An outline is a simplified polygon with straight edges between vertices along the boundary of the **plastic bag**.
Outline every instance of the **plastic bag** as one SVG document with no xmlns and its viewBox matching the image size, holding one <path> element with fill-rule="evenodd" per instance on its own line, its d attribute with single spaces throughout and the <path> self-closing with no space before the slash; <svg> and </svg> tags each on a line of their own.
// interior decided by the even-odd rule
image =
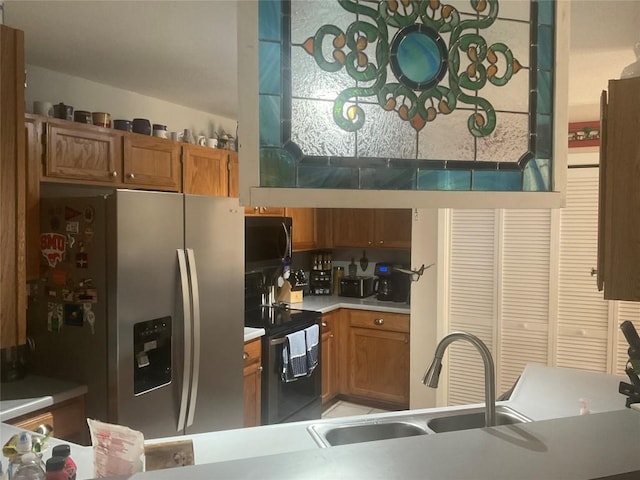
<svg viewBox="0 0 640 480">
<path fill-rule="evenodd" d="M 142 433 L 124 426 L 105 423 L 87 418 L 94 452 L 94 477 L 101 478 L 122 475 L 129 475 L 143 471 L 144 447 L 144 437 Z"/>
</svg>

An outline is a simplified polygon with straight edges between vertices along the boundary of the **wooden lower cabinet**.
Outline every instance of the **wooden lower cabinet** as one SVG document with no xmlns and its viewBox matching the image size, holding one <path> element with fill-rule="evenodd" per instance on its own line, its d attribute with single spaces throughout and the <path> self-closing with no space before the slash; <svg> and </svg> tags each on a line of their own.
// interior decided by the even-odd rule
<svg viewBox="0 0 640 480">
<path fill-rule="evenodd" d="M 4 422 L 29 431 L 36 431 L 40 425 L 47 424 L 53 426 L 53 436 L 58 439 L 86 446 L 89 442 L 89 434 L 85 410 L 85 396 L 79 396 L 63 402 L 57 403 L 50 407 L 33 412 Z"/>
<path fill-rule="evenodd" d="M 322 332 L 321 337 L 322 347 L 322 404 L 326 404 L 334 398 L 338 392 L 337 363 L 337 339 L 335 334 L 337 327 L 335 323 L 339 312 L 335 311 L 323 314 L 322 319 Z"/>
<path fill-rule="evenodd" d="M 262 374 L 261 349 L 261 337 L 245 343 L 244 348 L 244 367 L 243 371 L 244 381 L 244 427 L 251 427 L 261 425 L 261 378 Z"/>
<path fill-rule="evenodd" d="M 348 335 L 346 349 L 347 358 L 345 367 L 347 395 L 379 401 L 398 408 L 409 408 L 409 368 L 410 362 L 409 315 L 358 310 L 348 310 Z"/>
</svg>

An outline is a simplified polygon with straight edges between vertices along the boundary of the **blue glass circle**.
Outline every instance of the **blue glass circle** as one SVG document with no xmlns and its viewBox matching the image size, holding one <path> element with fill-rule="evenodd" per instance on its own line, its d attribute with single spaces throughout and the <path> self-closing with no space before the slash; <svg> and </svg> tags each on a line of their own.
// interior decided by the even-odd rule
<svg viewBox="0 0 640 480">
<path fill-rule="evenodd" d="M 434 30 L 421 24 L 415 24 L 398 31 L 391 44 L 391 52 L 390 61 L 392 70 L 400 82 L 414 89 L 423 90 L 433 87 L 440 81 L 446 72 L 448 53 L 444 41 Z"/>
</svg>

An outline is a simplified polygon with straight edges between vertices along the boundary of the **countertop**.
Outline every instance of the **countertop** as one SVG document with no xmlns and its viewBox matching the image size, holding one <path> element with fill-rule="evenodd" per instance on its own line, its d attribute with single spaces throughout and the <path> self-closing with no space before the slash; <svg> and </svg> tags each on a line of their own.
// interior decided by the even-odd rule
<svg viewBox="0 0 640 480">
<path fill-rule="evenodd" d="M 637 440 L 640 429 L 640 412 L 624 408 L 624 397 L 616 392 L 620 377 L 576 370 L 528 365 L 508 402 L 500 402 L 537 421 L 531 423 L 403 438 L 326 448 L 320 448 L 306 430 L 309 425 L 316 422 L 331 423 L 341 419 L 330 419 L 282 424 L 152 440 L 148 444 L 188 438 L 193 441 L 196 466 L 186 467 L 177 474 L 176 470 L 147 472 L 130 477 L 139 480 L 233 478 L 343 478 L 510 479 L 590 479 L 640 470 L 640 445 Z M 91 447 L 72 446 L 72 451 L 87 462 L 82 467 L 82 473 L 91 471 Z M 591 414 L 579 416 L 580 405 L 579 398 L 591 399 Z M 366 416 L 367 419 L 407 414 L 405 411 Z M 415 413 L 445 411 L 460 407 L 413 410 Z M 2 425 L 2 441 L 8 432 L 6 426 Z M 554 420 L 541 420 L 546 416 L 555 416 Z M 90 478 L 82 474 L 77 479 Z M 355 421 L 365 417 L 351 417 Z"/>
<path fill-rule="evenodd" d="M 66 381 L 34 375 L 28 375 L 24 378 L 13 382 L 3 383 L 0 387 L 0 421 L 6 421 L 67 400 L 86 394 L 88 390 L 86 386 Z"/>
<path fill-rule="evenodd" d="M 406 314 L 410 314 L 410 305 L 405 303 L 382 301 L 377 301 L 374 295 L 366 298 L 355 298 L 330 295 L 324 296 L 308 295 L 303 297 L 303 301 L 290 304 L 291 309 L 299 309 L 317 311 L 322 313 L 326 313 L 341 308 L 378 311 L 384 312 Z"/>
<path fill-rule="evenodd" d="M 244 327 L 244 341 L 245 343 L 256 338 L 257 338 L 261 337 L 265 335 L 265 330 L 262 328 L 260 328 Z"/>
</svg>

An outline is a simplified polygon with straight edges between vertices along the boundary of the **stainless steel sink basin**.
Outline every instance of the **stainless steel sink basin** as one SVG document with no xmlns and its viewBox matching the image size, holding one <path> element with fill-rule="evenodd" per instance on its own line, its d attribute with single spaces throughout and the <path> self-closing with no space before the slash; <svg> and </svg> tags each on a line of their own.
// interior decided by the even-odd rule
<svg viewBox="0 0 640 480">
<path fill-rule="evenodd" d="M 327 447 L 372 441 L 398 438 L 468 429 L 481 428 L 485 426 L 484 408 L 464 409 L 430 413 L 408 413 L 404 415 L 390 415 L 380 414 L 357 420 L 352 418 L 334 419 L 309 425 L 308 430 L 318 445 L 322 447 Z M 508 407 L 501 405 L 496 407 L 496 425 L 507 425 L 532 421 L 518 412 Z"/>
<path fill-rule="evenodd" d="M 429 429 L 437 433 L 470 429 L 481 428 L 485 427 L 485 415 L 484 411 L 469 413 L 463 413 L 434 417 L 427 421 L 427 425 Z M 530 419 L 507 407 L 496 408 L 496 426 L 517 424 L 530 421 Z"/>
<path fill-rule="evenodd" d="M 410 436 L 423 435 L 429 433 L 424 427 L 405 421 L 396 421 L 389 419 L 388 421 L 355 423 L 339 425 L 333 424 L 317 424 L 309 426 L 309 431 L 319 445 L 325 447 L 372 441 L 406 437 Z"/>
</svg>

